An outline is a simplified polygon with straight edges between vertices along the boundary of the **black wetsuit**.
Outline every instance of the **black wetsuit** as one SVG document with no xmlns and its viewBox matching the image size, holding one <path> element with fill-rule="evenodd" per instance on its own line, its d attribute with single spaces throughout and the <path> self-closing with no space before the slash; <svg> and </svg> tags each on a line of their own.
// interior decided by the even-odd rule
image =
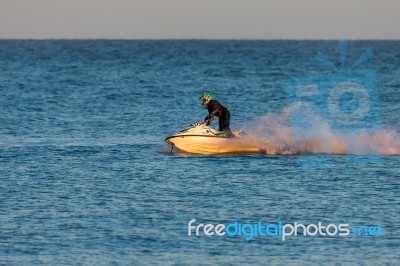
<svg viewBox="0 0 400 266">
<path fill-rule="evenodd" d="M 209 114 L 205 119 L 208 125 L 214 118 L 216 115 L 219 119 L 219 131 L 226 131 L 227 133 L 231 133 L 230 128 L 230 113 L 228 109 L 221 104 L 216 100 L 210 100 L 210 101 L 207 105 L 207 107 Z"/>
</svg>

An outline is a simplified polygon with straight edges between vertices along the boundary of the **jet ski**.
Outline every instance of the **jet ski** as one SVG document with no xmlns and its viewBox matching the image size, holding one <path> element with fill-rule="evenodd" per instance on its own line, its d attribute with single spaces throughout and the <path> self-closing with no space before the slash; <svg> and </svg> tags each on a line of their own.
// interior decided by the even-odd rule
<svg viewBox="0 0 400 266">
<path fill-rule="evenodd" d="M 174 135 L 170 136 L 165 139 L 165 142 L 172 145 L 171 151 L 173 151 L 174 147 L 182 151 L 195 154 L 209 154 L 242 153 L 266 153 L 265 149 L 259 148 L 257 141 L 253 141 L 249 138 L 244 137 L 244 133 L 241 131 L 234 131 L 233 135 L 225 132 L 218 131 L 203 123 L 197 122 L 185 128 Z"/>
</svg>

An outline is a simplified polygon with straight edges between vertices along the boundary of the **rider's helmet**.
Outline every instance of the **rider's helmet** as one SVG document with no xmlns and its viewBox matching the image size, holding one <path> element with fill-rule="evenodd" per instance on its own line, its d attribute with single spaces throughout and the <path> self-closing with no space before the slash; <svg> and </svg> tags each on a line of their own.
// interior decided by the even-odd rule
<svg viewBox="0 0 400 266">
<path fill-rule="evenodd" d="M 204 93 L 200 98 L 201 102 L 202 100 L 202 104 L 205 108 L 206 107 L 208 103 L 212 100 L 212 96 L 208 93 Z"/>
</svg>

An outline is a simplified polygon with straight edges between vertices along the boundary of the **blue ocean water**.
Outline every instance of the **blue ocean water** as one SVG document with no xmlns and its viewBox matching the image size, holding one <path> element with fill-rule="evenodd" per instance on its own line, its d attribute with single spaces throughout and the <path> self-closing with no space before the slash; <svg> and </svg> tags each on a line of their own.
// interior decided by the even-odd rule
<svg viewBox="0 0 400 266">
<path fill-rule="evenodd" d="M 334 155 L 305 153 L 286 155 L 183 156 L 169 153 L 164 138 L 205 117 L 206 113 L 197 98 L 207 90 L 231 110 L 231 127 L 235 129 L 251 127 L 255 130 L 274 127 L 266 117 L 280 117 L 291 101 L 286 86 L 288 80 L 341 72 L 315 58 L 321 52 L 336 67 L 343 63 L 340 47 L 336 41 L 189 41 L 55 40 L 0 40 L 0 264 L 10 265 L 71 264 L 128 264 L 133 265 L 160 264 L 246 264 L 265 265 L 351 264 L 400 264 L 400 200 L 399 116 L 400 104 L 400 41 L 353 41 L 348 43 L 346 61 L 351 67 L 369 48 L 373 55 L 348 71 L 367 69 L 376 72 L 376 90 L 379 96 L 379 121 L 383 128 L 373 141 L 379 148 L 391 150 L 392 156 L 363 154 Z M 349 228 L 378 226 L 383 228 L 383 236 L 351 233 L 347 236 L 289 236 L 284 242 L 280 237 L 257 236 L 248 242 L 245 236 L 188 236 L 188 222 L 196 218 L 195 224 L 264 223 L 349 224 Z"/>
</svg>

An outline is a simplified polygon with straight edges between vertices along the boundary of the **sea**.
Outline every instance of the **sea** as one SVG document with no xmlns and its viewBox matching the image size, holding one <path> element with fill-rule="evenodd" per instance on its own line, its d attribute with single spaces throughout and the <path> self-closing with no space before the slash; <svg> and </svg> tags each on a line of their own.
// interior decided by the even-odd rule
<svg viewBox="0 0 400 266">
<path fill-rule="evenodd" d="M 400 41 L 367 40 L 363 41 L 209 40 L 0 40 L 0 265 L 400 265 Z M 195 155 L 177 151 L 163 140 L 195 122 L 202 121 L 207 114 L 198 98 L 206 91 L 230 110 L 232 130 L 241 130 L 258 141 L 266 141 L 277 148 L 274 153 L 244 154 Z M 298 145 L 311 140 L 321 144 L 317 147 L 300 149 Z M 218 128 L 217 117 L 211 126 Z"/>
</svg>

